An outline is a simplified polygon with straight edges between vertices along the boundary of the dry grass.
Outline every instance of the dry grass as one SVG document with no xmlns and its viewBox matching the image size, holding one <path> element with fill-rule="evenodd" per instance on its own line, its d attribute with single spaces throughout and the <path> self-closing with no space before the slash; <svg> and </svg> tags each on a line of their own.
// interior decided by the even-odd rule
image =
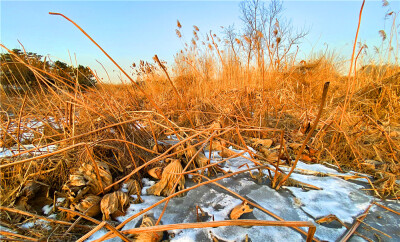
<svg viewBox="0 0 400 242">
<path fill-rule="evenodd" d="M 197 173 L 207 167 L 218 173 L 217 165 L 207 163 L 207 157 L 197 158 L 201 147 L 225 144 L 232 145 L 249 153 L 257 167 L 240 172 L 256 169 L 267 169 L 277 190 L 289 177 L 282 179 L 278 157 L 290 164 L 294 158 L 293 171 L 299 158 L 319 163 L 326 162 L 337 165 L 340 170 L 352 170 L 369 173 L 375 178 L 372 182 L 376 195 L 382 197 L 399 197 L 399 185 L 394 182 L 399 179 L 400 167 L 400 69 L 397 63 L 392 65 L 375 65 L 371 63 L 371 68 L 356 71 L 347 78 L 341 75 L 334 57 L 323 56 L 297 64 L 294 58 L 287 57 L 279 70 L 264 62 L 261 67 L 254 62 L 247 68 L 244 49 L 240 48 L 241 41 L 236 42 L 243 53 L 233 53 L 229 48 L 221 49 L 217 36 L 209 34 L 211 38 L 195 40 L 177 55 L 172 69 L 165 69 L 157 57 L 157 65 L 140 65 L 140 83 L 133 80 L 128 84 L 104 84 L 99 80 L 96 88 L 85 89 L 74 85 L 74 80 L 66 80 L 56 76 L 52 76 L 60 85 L 44 83 L 41 88 L 11 95 L 1 89 L 1 146 L 7 148 L 14 147 L 14 155 L 1 161 L 1 194 L 2 226 L 25 220 L 26 216 L 35 216 L 25 211 L 41 213 L 42 204 L 52 204 L 61 194 L 62 188 L 82 164 L 94 165 L 93 179 L 103 185 L 96 161 L 102 161 L 108 165 L 114 183 L 101 186 L 97 195 L 102 196 L 110 190 L 118 190 L 123 182 L 131 178 L 139 182 L 152 168 L 166 165 L 159 162 L 168 158 L 178 159 L 182 166 L 167 185 L 166 198 L 130 218 L 114 228 L 110 224 L 97 222 L 96 231 L 104 226 L 111 231 L 106 237 L 119 236 L 125 240 L 125 234 L 141 231 L 153 232 L 167 229 L 234 225 L 238 224 L 290 226 L 310 226 L 301 222 L 292 224 L 232 192 L 244 201 L 265 211 L 283 223 L 231 222 L 218 224 L 179 225 L 168 227 L 145 228 L 119 232 L 123 225 L 154 207 L 178 195 L 195 188 L 236 174 L 228 174 L 212 180 Z M 25 239 L 49 237 L 58 238 L 60 232 L 54 234 L 38 229 L 33 232 L 22 230 L 18 231 Z M 165 149 L 152 149 L 157 142 L 174 134 L 180 142 Z M 185 174 L 196 174 L 206 181 L 185 189 L 183 183 Z M 269 146 L 263 148 L 258 142 L 255 148 L 261 152 L 256 154 L 247 149 L 251 138 L 268 139 Z M 31 181 L 47 185 L 48 193 L 37 197 L 34 188 L 27 188 Z M 320 117 L 318 113 L 324 82 L 330 82 L 330 88 Z M 59 226 L 65 226 L 58 231 L 65 231 L 71 223 L 63 221 L 71 211 L 54 208 L 60 215 Z M 45 70 L 36 69 L 22 59 L 15 59 L 30 68 L 38 80 L 44 80 Z M 86 226 L 74 226 L 73 231 L 80 235 L 88 232 Z M 33 152 L 56 144 L 56 150 L 39 154 Z M 300 150 L 292 152 L 288 144 L 304 144 Z M 268 148 L 272 143 L 279 148 L 271 157 Z M 27 131 L 35 134 L 29 140 L 22 137 Z M 29 124 L 39 121 L 42 125 L 35 127 Z M 244 155 L 240 154 L 227 154 L 228 158 Z M 62 206 L 75 206 L 72 201 Z M 30 144 L 34 144 L 35 148 L 24 148 Z M 274 165 L 273 170 L 263 163 Z M 27 194 L 27 189 L 33 189 L 31 195 Z M 2 234 L 11 238 L 13 234 Z"/>
</svg>

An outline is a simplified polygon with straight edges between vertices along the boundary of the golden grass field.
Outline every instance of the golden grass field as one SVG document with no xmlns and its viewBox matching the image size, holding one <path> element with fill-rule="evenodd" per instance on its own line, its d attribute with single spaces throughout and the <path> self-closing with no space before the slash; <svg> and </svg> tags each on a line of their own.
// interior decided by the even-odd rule
<svg viewBox="0 0 400 242">
<path fill-rule="evenodd" d="M 1 222 L 5 227 L 32 217 L 46 204 L 52 204 L 58 197 L 67 197 L 68 203 L 61 205 L 56 223 L 62 228 L 56 234 L 69 230 L 75 232 L 66 238 L 73 240 L 93 229 L 84 223 L 74 223 L 73 216 L 91 216 L 89 211 L 94 206 L 85 195 L 101 196 L 119 189 L 121 184 L 128 181 L 141 187 L 140 179 L 150 175 L 157 176 L 156 168 L 162 169 L 158 174 L 161 184 L 153 192 L 171 199 L 184 189 L 185 175 L 207 168 L 210 179 L 221 172 L 216 164 L 210 164 L 210 159 L 202 154 L 201 147 L 225 152 L 225 158 L 243 155 L 228 150 L 229 145 L 245 151 L 250 155 L 258 170 L 268 169 L 270 186 L 278 190 L 284 185 L 300 185 L 278 167 L 285 165 L 294 168 L 299 160 L 309 163 L 330 164 L 343 172 L 350 170 L 369 175 L 370 191 L 378 198 L 399 198 L 400 154 L 400 69 L 398 62 L 387 64 L 388 55 L 398 55 L 398 51 L 382 51 L 374 62 L 366 63 L 361 47 L 355 45 L 352 53 L 345 53 L 351 61 L 348 73 L 342 73 L 343 64 L 335 54 L 322 54 L 306 60 L 297 60 L 295 55 L 287 55 L 276 63 L 262 57 L 249 63 L 246 58 L 245 38 L 234 40 L 237 46 L 235 54 L 216 35 L 206 39 L 195 38 L 175 58 L 175 63 L 167 66 L 155 56 L 154 63 L 141 63 L 135 66 L 136 76 L 127 75 L 123 84 L 104 83 L 92 72 L 97 81 L 96 87 L 79 86 L 73 77 L 61 77 L 56 71 L 36 66 L 23 56 L 13 55 L 13 61 L 27 67 L 38 81 L 39 85 L 32 87 L 18 79 L 20 87 L 11 92 L 2 85 L 1 96 L 1 123 L 0 144 L 3 149 L 13 150 L 10 156 L 1 158 Z M 28 240 L 43 238 L 50 232 L 37 230 L 30 233 L 2 234 Z M 120 225 L 116 227 L 94 218 L 99 228 L 104 226 L 125 241 L 127 236 L 118 232 Z M 158 241 L 157 233 L 144 230 L 142 241 Z M 157 145 L 158 141 L 169 139 L 173 134 L 177 143 L 171 146 Z M 123 195 L 114 194 L 109 203 L 125 203 Z M 102 201 L 101 206 L 92 215 L 104 209 L 112 214 L 113 210 Z M 197 176 L 200 185 L 208 180 Z M 147 226 L 151 226 L 159 222 L 149 220 Z M 88 189 L 84 190 L 78 180 L 85 183 Z M 32 126 L 32 122 L 41 122 L 40 127 Z M 28 138 L 23 138 L 23 133 L 32 133 Z M 35 152 L 50 147 L 49 152 Z M 79 180 L 77 176 L 86 176 L 85 181 Z M 167 168 L 173 172 L 160 174 Z M 82 205 L 83 194 L 88 199 Z M 101 201 L 94 198 L 98 207 Z M 160 162 L 170 158 L 170 163 Z M 139 190 L 132 185 L 132 192 Z M 199 30 L 194 28 L 195 37 Z M 37 192 L 44 196 L 34 196 Z"/>
</svg>

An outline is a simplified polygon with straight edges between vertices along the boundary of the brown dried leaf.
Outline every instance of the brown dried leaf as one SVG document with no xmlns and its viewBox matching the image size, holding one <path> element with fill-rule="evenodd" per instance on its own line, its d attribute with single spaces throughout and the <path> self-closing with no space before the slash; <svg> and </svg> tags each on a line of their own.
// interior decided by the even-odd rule
<svg viewBox="0 0 400 242">
<path fill-rule="evenodd" d="M 196 154 L 198 150 L 193 146 L 189 144 L 188 147 L 189 148 L 185 151 L 185 155 L 188 161 Z"/>
<path fill-rule="evenodd" d="M 176 175 L 173 173 L 181 173 L 183 170 L 180 160 L 176 159 L 172 160 L 171 160 L 169 165 L 165 167 L 160 181 L 148 189 L 147 188 L 147 193 L 159 196 L 168 196 L 174 193 L 175 192 L 173 189 L 175 183 L 178 182 L 177 189 L 180 190 L 184 189 L 185 179 L 183 175 Z"/>
<path fill-rule="evenodd" d="M 294 150 L 297 150 L 301 148 L 302 144 L 298 143 L 293 143 L 289 144 L 289 147 Z"/>
<path fill-rule="evenodd" d="M 149 175 L 154 178 L 160 180 L 162 176 L 163 168 L 164 167 L 155 167 L 151 169 L 148 172 Z"/>
<path fill-rule="evenodd" d="M 250 141 L 250 145 L 253 147 L 257 147 L 261 146 L 267 148 L 271 147 L 273 143 L 273 140 L 269 139 L 262 139 L 254 138 L 250 138 L 249 141 Z"/>
<path fill-rule="evenodd" d="M 98 196 L 92 195 L 88 195 L 78 204 L 74 208 L 90 217 L 92 217 L 97 216 L 100 212 L 100 204 L 101 198 Z"/>
<path fill-rule="evenodd" d="M 126 187 L 128 191 L 128 195 L 136 195 L 140 196 L 141 194 L 141 187 L 138 181 L 133 179 L 129 179 L 123 183 L 126 184 Z"/>
<path fill-rule="evenodd" d="M 196 163 L 199 168 L 202 167 L 203 167 L 209 164 L 209 159 L 202 153 L 200 153 L 196 156 L 195 161 Z"/>
<path fill-rule="evenodd" d="M 87 181 L 88 179 L 87 185 L 91 187 L 90 193 L 95 194 L 97 194 L 101 192 L 101 187 L 98 179 L 96 174 L 95 167 L 91 164 L 85 163 L 83 163 L 79 170 L 84 176 Z M 96 161 L 98 168 L 103 188 L 107 187 L 112 184 L 112 176 L 106 163 L 98 161 Z"/>
<path fill-rule="evenodd" d="M 221 152 L 217 153 L 223 158 L 227 158 L 236 154 L 237 154 L 237 153 L 230 149 L 226 148 L 224 148 Z"/>
<path fill-rule="evenodd" d="M 105 195 L 102 199 L 100 203 L 101 212 L 103 213 L 103 220 L 110 220 L 110 215 L 114 218 L 125 214 L 126 209 L 129 204 L 129 199 L 128 195 L 120 191 L 115 191 L 117 192 L 110 193 Z"/>
<path fill-rule="evenodd" d="M 212 147 L 211 147 L 213 151 L 221 151 L 226 148 L 226 142 L 220 141 L 213 141 L 212 143 Z M 210 149 L 210 145 L 207 145 L 205 148 L 206 151 L 209 151 Z"/>
<path fill-rule="evenodd" d="M 244 213 L 248 213 L 253 211 L 253 209 L 251 209 L 247 203 L 248 202 L 243 202 L 242 204 L 238 205 L 234 208 L 233 209 L 230 214 L 230 218 L 234 220 L 237 219 L 239 219 Z"/>
<path fill-rule="evenodd" d="M 163 236 L 163 232 L 161 231 L 157 231 L 159 232 L 155 232 L 141 233 L 137 236 L 135 241 L 138 242 L 160 242 Z M 155 226 L 156 222 L 152 217 L 145 215 L 143 216 L 142 225 L 141 223 L 140 227 L 148 227 Z"/>
<path fill-rule="evenodd" d="M 330 214 L 317 220 L 315 222 L 319 224 L 324 223 L 332 223 L 330 222 L 337 220 L 335 221 L 339 221 L 342 225 L 343 223 L 339 220 L 341 219 L 338 219 L 336 215 Z"/>
<path fill-rule="evenodd" d="M 68 185 L 71 186 L 78 187 L 85 186 L 87 181 L 84 178 L 84 176 L 75 174 L 71 174 L 69 178 L 69 182 Z"/>
</svg>

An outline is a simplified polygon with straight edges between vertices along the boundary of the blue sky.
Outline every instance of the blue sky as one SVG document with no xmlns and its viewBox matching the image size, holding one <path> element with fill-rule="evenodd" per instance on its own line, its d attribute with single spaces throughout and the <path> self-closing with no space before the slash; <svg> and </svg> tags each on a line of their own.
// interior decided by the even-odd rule
<svg viewBox="0 0 400 242">
<path fill-rule="evenodd" d="M 1 41 L 7 48 L 21 48 L 17 40 L 21 41 L 27 51 L 48 55 L 54 60 L 58 59 L 70 63 L 68 51 L 72 56 L 73 64 L 76 56 L 78 63 L 92 67 L 103 77 L 106 77 L 101 67 L 96 60 L 104 64 L 110 74 L 114 78 L 116 69 L 94 45 L 75 27 L 60 16 L 50 16 L 48 12 L 60 12 L 73 20 L 87 32 L 120 64 L 127 70 L 132 63 L 137 62 L 141 59 L 150 61 L 155 54 L 169 63 L 173 63 L 173 57 L 183 46 L 182 40 L 177 37 L 175 33 L 177 18 L 182 23 L 184 35 L 188 41 L 192 36 L 193 25 L 198 26 L 203 33 L 210 30 L 218 34 L 221 30 L 220 26 L 227 26 L 233 24 L 240 30 L 242 26 L 240 17 L 239 1 L 39 1 L 3 1 L 1 3 Z M 285 16 L 292 21 L 295 27 L 306 27 L 310 29 L 310 33 L 302 43 L 299 58 L 307 59 L 313 49 L 316 52 L 325 48 L 324 43 L 347 58 L 351 58 L 351 51 L 357 27 L 358 16 L 362 1 L 284 1 Z M 379 30 L 385 28 L 389 33 L 390 23 L 384 21 L 385 12 L 389 9 L 382 7 L 381 1 L 367 1 L 364 8 L 359 38 L 363 42 L 370 46 L 369 51 L 373 50 L 372 46 L 380 44 Z M 389 1 L 391 10 L 400 11 L 400 1 Z"/>
</svg>

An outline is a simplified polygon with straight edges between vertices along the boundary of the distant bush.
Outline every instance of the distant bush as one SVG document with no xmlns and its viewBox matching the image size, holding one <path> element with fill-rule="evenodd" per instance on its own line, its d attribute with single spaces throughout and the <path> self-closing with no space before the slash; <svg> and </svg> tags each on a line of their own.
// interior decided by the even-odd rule
<svg viewBox="0 0 400 242">
<path fill-rule="evenodd" d="M 77 80 L 82 87 L 93 87 L 96 85 L 96 81 L 89 68 L 79 65 L 77 68 L 60 61 L 51 62 L 46 60 L 43 56 L 36 53 L 29 52 L 25 53 L 18 49 L 13 49 L 11 53 L 1 53 L 0 56 L 1 63 L 0 76 L 0 82 L 2 89 L 9 92 L 18 91 L 25 91 L 34 90 L 39 87 L 44 88 L 59 86 L 66 86 L 70 89 L 75 86 Z M 53 76 L 57 76 L 58 80 L 61 76 L 63 83 L 53 78 Z M 40 77 L 34 73 L 41 73 Z"/>
</svg>

